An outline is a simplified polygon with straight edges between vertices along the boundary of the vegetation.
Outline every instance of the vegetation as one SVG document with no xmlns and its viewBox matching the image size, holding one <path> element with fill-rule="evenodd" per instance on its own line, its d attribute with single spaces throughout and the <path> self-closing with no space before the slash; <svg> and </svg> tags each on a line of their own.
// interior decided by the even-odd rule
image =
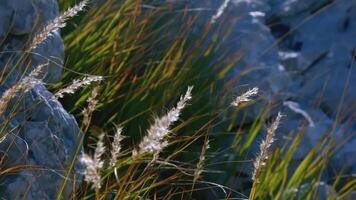
<svg viewBox="0 0 356 200">
<path fill-rule="evenodd" d="M 273 105 L 267 105 L 260 113 L 252 124 L 237 123 L 236 119 L 244 119 L 241 111 L 258 101 L 257 90 L 243 91 L 233 100 L 235 80 L 239 77 L 227 79 L 227 75 L 240 57 L 239 51 L 232 56 L 226 56 L 220 44 L 229 34 L 229 28 L 224 22 L 218 25 L 221 29 L 213 30 L 211 24 L 205 24 L 201 35 L 197 36 L 193 28 L 200 14 L 192 15 L 184 8 L 178 12 L 169 6 L 151 7 L 141 6 L 148 1 L 136 0 L 108 0 L 104 3 L 99 5 L 90 4 L 85 13 L 72 19 L 62 31 L 66 48 L 65 73 L 61 82 L 49 88 L 58 97 L 68 111 L 75 116 L 82 129 L 85 156 L 78 154 L 78 160 L 85 164 L 85 180 L 73 195 L 73 199 L 207 199 L 209 194 L 211 199 L 315 199 L 318 193 L 317 185 L 325 170 L 326 165 L 337 149 L 335 144 L 326 138 L 296 165 L 292 165 L 294 155 L 303 137 L 303 133 L 298 134 L 291 142 L 280 147 L 271 148 L 274 134 L 288 134 L 278 132 L 278 122 L 284 120 L 279 117 L 269 126 L 270 119 L 268 113 L 272 111 Z M 343 198 L 356 189 L 356 182 L 352 179 L 344 179 L 340 176 L 335 178 L 332 186 L 337 192 L 336 196 L 330 195 L 330 199 Z M 264 127 L 269 127 L 259 155 L 254 162 L 249 152 L 258 134 L 265 134 Z M 60 4 L 63 12 L 69 7 L 75 5 L 75 1 L 61 0 Z M 239 166 L 250 166 L 241 171 Z M 75 90 L 74 94 L 63 96 Z M 73 87 L 76 83 L 81 86 Z M 58 199 L 62 198 L 59 192 Z"/>
</svg>

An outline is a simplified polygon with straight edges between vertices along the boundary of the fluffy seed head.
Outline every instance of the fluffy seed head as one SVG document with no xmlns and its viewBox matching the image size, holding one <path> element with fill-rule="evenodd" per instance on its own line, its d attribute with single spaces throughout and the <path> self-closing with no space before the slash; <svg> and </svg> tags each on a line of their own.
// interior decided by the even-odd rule
<svg viewBox="0 0 356 200">
<path fill-rule="evenodd" d="M 269 149 L 274 141 L 274 136 L 277 129 L 280 123 L 281 117 L 282 119 L 282 114 L 280 113 L 279 112 L 276 118 L 269 128 L 267 130 L 267 134 L 265 140 L 263 140 L 260 146 L 260 152 L 256 159 L 254 163 L 254 171 L 252 176 L 252 180 L 257 181 L 258 175 L 260 171 L 264 168 L 269 157 Z"/>
<path fill-rule="evenodd" d="M 84 7 L 88 4 L 88 0 L 83 0 L 83 1 L 73 7 L 69 9 L 64 13 L 60 16 L 56 18 L 44 27 L 39 33 L 35 34 L 35 36 L 32 40 L 29 46 L 28 51 L 30 51 L 36 48 L 42 43 L 49 37 L 51 36 L 53 32 L 57 30 L 66 26 L 66 21 L 71 18 L 84 9 Z"/>
<path fill-rule="evenodd" d="M 85 181 L 90 182 L 88 183 L 93 183 L 96 188 L 100 188 L 101 186 L 100 181 L 101 177 L 99 173 L 97 163 L 89 156 L 85 154 L 78 160 L 85 165 L 85 169 L 84 173 Z"/>
<path fill-rule="evenodd" d="M 252 101 L 251 100 L 250 98 L 257 95 L 258 94 L 258 90 L 260 90 L 256 87 L 253 87 L 255 88 L 249 90 L 243 94 L 235 98 L 235 100 L 230 104 L 233 106 L 238 107 L 241 103 L 246 102 Z"/>
<path fill-rule="evenodd" d="M 40 76 L 42 75 L 41 74 L 44 68 L 45 67 L 49 65 L 49 63 L 44 63 L 46 64 L 41 64 L 37 66 L 31 71 L 27 77 L 27 79 L 34 80 L 34 79 L 41 80 L 44 78 Z"/>
<path fill-rule="evenodd" d="M 0 99 L 0 115 L 2 115 L 5 111 L 8 105 L 8 104 L 15 95 L 19 92 L 27 89 L 31 85 L 27 82 L 19 82 L 11 87 L 5 91 Z"/>
<path fill-rule="evenodd" d="M 194 173 L 194 177 L 193 182 L 195 183 L 200 177 L 203 171 L 204 167 L 204 163 L 206 159 L 206 154 L 208 149 L 210 148 L 209 143 L 210 142 L 208 138 L 206 138 L 204 142 L 204 144 L 200 155 L 199 160 L 197 164 L 197 167 Z"/>
<path fill-rule="evenodd" d="M 103 80 L 103 77 L 101 76 L 88 76 L 81 79 L 75 79 L 68 87 L 61 89 L 53 95 L 57 98 L 63 98 L 64 96 L 64 94 L 74 94 L 76 90 L 82 87 L 89 85 L 94 82 L 99 82 Z"/>
<path fill-rule="evenodd" d="M 36 68 L 31 71 L 29 75 L 25 77 L 20 81 L 9 88 L 4 92 L 0 99 L 0 115 L 2 115 L 5 111 L 8 104 L 11 100 L 18 92 L 25 91 L 29 88 L 33 86 L 35 84 L 41 82 L 38 78 L 39 75 L 41 71 L 47 64 L 41 64 L 43 65 L 38 65 Z"/>
<path fill-rule="evenodd" d="M 185 95 L 181 97 L 176 107 L 170 110 L 167 114 L 160 118 L 155 118 L 153 125 L 149 128 L 148 133 L 143 139 L 139 145 L 139 148 L 133 152 L 133 156 L 138 154 L 149 153 L 155 154 L 157 158 L 157 156 L 162 149 L 168 145 L 167 137 L 170 132 L 169 128 L 172 124 L 178 120 L 182 109 L 186 106 L 187 102 L 192 98 L 191 93 L 193 87 L 188 87 Z"/>
<path fill-rule="evenodd" d="M 96 165 L 100 168 L 102 168 L 104 163 L 101 159 L 101 158 L 105 151 L 105 148 L 103 140 L 104 137 L 104 133 L 100 135 L 98 140 L 97 143 L 97 144 L 94 155 L 94 161 L 98 164 Z"/>
<path fill-rule="evenodd" d="M 88 105 L 83 111 L 83 120 L 82 124 L 84 129 L 87 129 L 89 125 L 91 120 L 91 116 L 94 110 L 95 110 L 95 106 L 96 106 L 98 102 L 97 97 L 98 96 L 100 87 L 95 87 L 92 91 L 91 96 L 87 99 Z"/>
<path fill-rule="evenodd" d="M 79 161 L 85 165 L 84 175 L 87 182 L 93 183 L 96 188 L 100 188 L 101 186 L 100 181 L 101 177 L 100 174 L 100 170 L 103 168 L 104 164 L 103 160 L 101 158 L 105 151 L 104 143 L 103 142 L 104 134 L 101 134 L 98 139 L 97 146 L 94 153 L 94 157 L 93 158 L 86 154 L 83 155 L 79 160 Z"/>
<path fill-rule="evenodd" d="M 116 133 L 114 136 L 114 139 L 112 143 L 111 154 L 110 166 L 114 167 L 116 163 L 117 159 L 118 156 L 121 150 L 121 142 L 123 139 L 122 132 L 122 128 L 117 128 Z"/>
</svg>

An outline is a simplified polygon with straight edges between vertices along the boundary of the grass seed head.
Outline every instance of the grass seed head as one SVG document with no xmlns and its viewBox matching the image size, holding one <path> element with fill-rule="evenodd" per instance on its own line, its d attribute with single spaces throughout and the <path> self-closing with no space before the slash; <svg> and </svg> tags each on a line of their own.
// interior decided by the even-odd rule
<svg viewBox="0 0 356 200">
<path fill-rule="evenodd" d="M 41 44 L 48 38 L 51 37 L 52 33 L 57 30 L 66 26 L 66 21 L 78 14 L 81 10 L 82 11 L 89 1 L 87 0 L 83 0 L 83 1 L 71 8 L 70 8 L 60 16 L 56 18 L 53 20 L 43 28 L 40 32 L 36 33 L 29 46 L 28 51 L 35 49 Z"/>
<path fill-rule="evenodd" d="M 267 130 L 267 134 L 265 140 L 263 140 L 260 146 L 260 152 L 256 159 L 254 163 L 254 171 L 252 175 L 252 180 L 257 181 L 258 175 L 260 171 L 264 168 L 269 157 L 269 150 L 271 146 L 274 141 L 275 132 L 279 126 L 282 115 L 283 114 L 279 113 L 278 114 L 276 118 L 271 125 Z"/>
<path fill-rule="evenodd" d="M 246 102 L 247 102 L 251 101 L 251 97 L 253 97 L 257 95 L 259 90 L 257 87 L 253 87 L 255 88 L 249 90 L 243 94 L 235 98 L 235 100 L 230 104 L 233 106 L 238 107 L 241 103 Z"/>
<path fill-rule="evenodd" d="M 155 118 L 153 125 L 149 128 L 148 133 L 143 139 L 139 145 L 138 149 L 133 152 L 133 156 L 138 155 L 136 154 L 150 153 L 158 155 L 160 151 L 168 145 L 167 137 L 171 131 L 169 129 L 171 125 L 179 119 L 180 114 L 182 110 L 186 105 L 188 101 L 192 98 L 192 94 L 191 94 L 193 87 L 188 87 L 188 88 L 184 96 L 181 96 L 179 102 L 178 100 L 177 106 L 170 110 L 167 114 L 160 118 Z"/>
</svg>

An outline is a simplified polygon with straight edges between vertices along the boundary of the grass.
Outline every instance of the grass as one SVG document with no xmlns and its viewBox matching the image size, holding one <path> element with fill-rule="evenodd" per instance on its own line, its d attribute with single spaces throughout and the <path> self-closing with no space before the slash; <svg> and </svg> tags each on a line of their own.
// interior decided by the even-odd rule
<svg viewBox="0 0 356 200">
<path fill-rule="evenodd" d="M 298 148 L 303 136 L 302 131 L 288 143 L 270 150 L 265 166 L 258 173 L 255 181 L 251 180 L 253 170 L 252 165 L 254 157 L 249 154 L 255 141 L 270 121 L 268 113 L 274 108 L 268 104 L 252 124 L 237 125 L 236 120 L 245 118 L 240 114 L 242 110 L 255 102 L 246 102 L 236 107 L 230 105 L 235 77 L 230 80 L 225 79 L 240 56 L 238 51 L 232 56 L 225 56 L 221 43 L 231 33 L 226 23 L 219 24 L 220 29 L 214 31 L 209 23 L 204 26 L 202 35 L 196 37 L 192 31 L 197 19 L 201 15 L 191 16 L 187 11 L 173 12 L 171 7 L 165 5 L 159 9 L 144 9 L 141 5 L 150 1 L 129 0 L 121 1 L 108 0 L 101 6 L 91 5 L 87 12 L 71 20 L 62 32 L 66 48 L 65 69 L 63 79 L 49 89 L 55 93 L 71 84 L 72 80 L 94 75 L 104 77 L 103 81 L 97 82 L 61 99 L 62 104 L 72 114 L 82 126 L 83 143 L 88 162 L 92 168 L 85 175 L 91 174 L 93 179 L 86 179 L 73 194 L 73 199 L 206 199 L 208 196 L 213 199 L 223 199 L 246 198 L 250 195 L 250 199 L 315 199 L 318 192 L 317 185 L 325 171 L 325 167 L 337 149 L 335 144 L 326 137 L 308 153 L 306 157 L 295 165 L 293 157 Z M 135 156 L 132 156 L 152 124 L 171 110 L 190 85 L 194 86 L 192 98 L 180 114 L 178 121 L 168 125 L 165 137 L 168 146 L 159 152 L 159 157 L 155 157 L 149 152 L 142 152 Z M 356 189 L 355 179 L 336 176 L 331 185 L 336 190 L 338 198 L 342 199 Z M 111 145 L 119 127 L 122 127 L 122 140 L 115 165 L 109 166 Z M 61 0 L 60 4 L 63 11 L 74 4 L 74 1 Z M 97 86 L 98 96 L 91 93 Z M 240 171 L 241 166 L 246 166 L 246 162 L 250 167 Z M 9 173 L 10 168 L 0 173 Z M 99 137 L 104 132 L 102 142 Z M 57 199 L 61 199 L 60 192 Z"/>
</svg>

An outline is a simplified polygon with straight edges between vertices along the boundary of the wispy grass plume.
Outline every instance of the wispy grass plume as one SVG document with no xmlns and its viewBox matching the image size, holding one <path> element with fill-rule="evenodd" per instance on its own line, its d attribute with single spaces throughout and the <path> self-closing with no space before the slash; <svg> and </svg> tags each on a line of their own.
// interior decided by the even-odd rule
<svg viewBox="0 0 356 200">
<path fill-rule="evenodd" d="M 160 118 L 155 118 L 153 125 L 149 128 L 148 133 L 143 139 L 139 145 L 138 149 L 133 152 L 133 157 L 138 154 L 149 153 L 155 154 L 155 158 L 163 148 L 168 145 L 166 138 L 170 132 L 169 128 L 172 124 L 178 120 L 182 109 L 186 106 L 187 102 L 193 97 L 191 93 L 193 88 L 191 85 L 187 90 L 185 95 L 181 97 L 176 107 L 172 109 L 164 116 Z"/>
<path fill-rule="evenodd" d="M 101 185 L 100 178 L 101 180 L 100 171 L 103 168 L 104 164 L 103 160 L 101 158 L 105 151 L 104 143 L 103 142 L 104 134 L 101 134 L 99 137 L 93 158 L 85 153 L 80 159 L 80 162 L 84 164 L 85 166 L 84 177 L 85 175 L 85 181 L 90 182 L 88 183 L 93 183 L 96 189 L 100 189 Z"/>
<path fill-rule="evenodd" d="M 34 80 L 43 81 L 41 80 L 45 77 L 42 77 L 41 73 L 43 73 L 44 66 L 45 67 L 49 65 L 49 63 L 44 63 L 46 64 L 41 64 L 34 68 L 24 80 L 27 81 L 32 81 Z"/>
<path fill-rule="evenodd" d="M 20 81 L 9 88 L 4 92 L 0 99 L 0 115 L 2 115 L 5 111 L 11 99 L 15 97 L 17 93 L 22 92 L 20 91 L 25 91 L 36 83 L 41 82 L 41 78 L 39 78 L 40 73 L 44 67 L 48 65 L 49 64 L 41 64 L 36 67 L 25 77 Z"/>
<path fill-rule="evenodd" d="M 207 150 L 210 148 L 209 143 L 210 142 L 208 138 L 206 138 L 204 142 L 204 144 L 202 148 L 198 163 L 197 164 L 196 171 L 195 169 L 193 183 L 194 185 L 199 178 L 200 178 L 204 168 L 204 162 L 205 164 Z"/>
<path fill-rule="evenodd" d="M 252 101 L 251 100 L 250 98 L 257 95 L 259 90 L 257 87 L 253 87 L 255 88 L 249 90 L 243 94 L 235 98 L 235 100 L 230 104 L 233 106 L 238 107 L 241 103 L 246 102 Z"/>
<path fill-rule="evenodd" d="M 11 87 L 5 91 L 0 99 L 0 115 L 1 115 L 5 112 L 8 105 L 12 98 L 16 96 L 17 93 L 26 89 L 32 85 L 28 82 L 19 82 Z"/>
<path fill-rule="evenodd" d="M 91 83 L 95 82 L 99 82 L 103 80 L 103 77 L 101 76 L 88 76 L 81 79 L 75 79 L 70 85 L 65 88 L 61 89 L 54 94 L 55 97 L 58 98 L 63 98 L 64 96 L 64 94 L 74 94 L 76 90 L 84 86 L 90 85 Z"/>
<path fill-rule="evenodd" d="M 258 178 L 260 173 L 263 169 L 264 168 L 269 157 L 269 150 L 271 146 L 274 141 L 275 132 L 279 126 L 282 115 L 283 114 L 279 113 L 278 114 L 276 118 L 269 128 L 267 129 L 267 133 L 266 137 L 262 142 L 260 146 L 260 150 L 259 154 L 256 158 L 254 164 L 254 170 L 252 176 L 253 184 L 249 200 L 253 200 L 256 192 L 256 186 L 259 182 Z"/>
<path fill-rule="evenodd" d="M 83 0 L 83 1 L 73 7 L 69 9 L 60 16 L 56 18 L 44 27 L 40 32 L 36 33 L 29 46 L 28 51 L 30 51 L 36 48 L 42 43 L 49 37 L 50 37 L 53 32 L 57 30 L 66 26 L 66 21 L 71 18 L 84 9 L 84 7 L 88 4 L 89 0 Z"/>
<path fill-rule="evenodd" d="M 96 106 L 98 102 L 97 95 L 98 97 L 100 86 L 96 87 L 92 90 L 91 96 L 87 99 L 88 105 L 83 111 L 83 119 L 82 123 L 83 131 L 86 132 L 89 126 L 91 119 L 92 114 L 95 109 Z"/>
<path fill-rule="evenodd" d="M 114 136 L 114 139 L 111 146 L 111 155 L 110 166 L 114 167 L 116 163 L 117 159 L 118 156 L 121 150 L 121 142 L 123 139 L 122 132 L 122 128 L 118 127 L 120 128 L 117 128 L 116 133 Z"/>
</svg>

